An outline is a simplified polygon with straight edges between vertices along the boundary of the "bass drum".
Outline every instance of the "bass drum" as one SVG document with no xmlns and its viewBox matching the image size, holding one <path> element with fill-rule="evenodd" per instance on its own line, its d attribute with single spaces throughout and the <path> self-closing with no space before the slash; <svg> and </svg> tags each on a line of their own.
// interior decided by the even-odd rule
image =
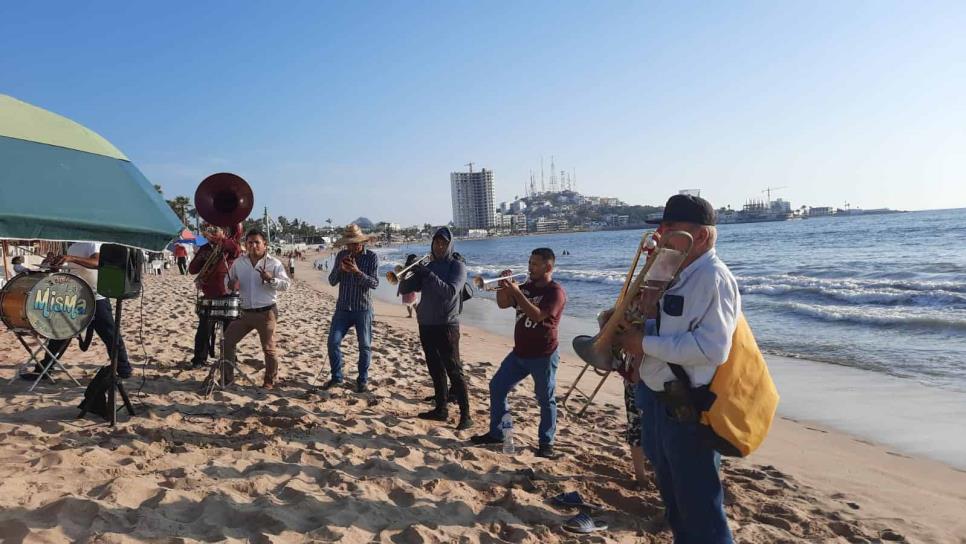
<svg viewBox="0 0 966 544">
<path fill-rule="evenodd" d="M 0 291 L 0 319 L 12 331 L 22 333 L 35 333 L 47 339 L 64 340 L 74 337 L 85 330 L 93 319 L 95 308 L 95 296 L 90 286 L 80 277 L 67 273 L 56 273 L 39 272 L 17 275 L 5 284 Z"/>
</svg>

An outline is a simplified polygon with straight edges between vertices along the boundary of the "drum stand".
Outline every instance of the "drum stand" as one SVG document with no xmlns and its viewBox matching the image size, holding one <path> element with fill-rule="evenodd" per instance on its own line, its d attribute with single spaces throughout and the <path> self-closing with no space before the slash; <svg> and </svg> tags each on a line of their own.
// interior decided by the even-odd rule
<svg viewBox="0 0 966 544">
<path fill-rule="evenodd" d="M 217 359 L 211 368 L 208 375 L 203 382 L 203 390 L 207 399 L 214 391 L 216 387 L 224 391 L 234 380 L 234 376 L 239 375 L 243 377 L 254 387 L 255 384 L 251 377 L 240 369 L 236 362 L 225 358 L 224 354 L 225 334 L 226 327 L 228 321 L 224 319 L 217 319 L 217 326 L 212 328 L 212 334 L 218 334 L 218 347 L 219 351 Z M 232 382 L 225 382 L 225 376 L 229 367 L 233 372 L 233 378 Z"/>
<path fill-rule="evenodd" d="M 50 371 L 55 368 L 64 372 L 78 386 L 82 385 L 74 378 L 60 361 L 58 355 L 54 353 L 49 349 L 45 340 L 40 335 L 35 332 L 27 333 L 12 331 L 26 351 L 30 354 L 30 358 L 17 371 L 8 383 L 11 384 L 20 376 L 20 370 L 34 362 L 35 367 L 41 368 L 41 372 L 28 390 L 32 392 L 39 382 L 46 376 L 52 381 L 56 381 Z M 43 365 L 41 360 L 38 359 L 38 355 L 45 352 L 50 356 L 51 360 L 47 365 Z M 24 340 L 25 336 L 33 337 L 39 346 L 38 348 L 31 348 L 28 343 Z"/>
</svg>

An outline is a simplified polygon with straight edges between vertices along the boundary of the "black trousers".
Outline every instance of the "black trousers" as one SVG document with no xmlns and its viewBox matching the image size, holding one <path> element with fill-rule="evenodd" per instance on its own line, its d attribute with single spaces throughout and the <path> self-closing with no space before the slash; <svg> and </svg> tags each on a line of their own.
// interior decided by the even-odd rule
<svg viewBox="0 0 966 544">
<path fill-rule="evenodd" d="M 469 399 L 459 354 L 459 346 L 460 332 L 458 323 L 445 325 L 419 325 L 419 331 L 420 339 L 424 352 L 428 369 L 434 386 L 436 408 L 440 410 L 446 410 L 448 384 L 447 379 L 452 382 L 453 390 L 462 414 L 469 414 Z"/>
<path fill-rule="evenodd" d="M 100 339 L 106 346 L 109 357 L 112 355 L 116 333 L 114 325 L 114 320 L 110 300 L 106 299 L 98 299 L 95 304 L 94 317 L 91 324 Z M 118 356 L 118 373 L 122 375 L 130 374 L 132 370 L 123 340 L 121 338 Z M 48 349 L 55 353 L 71 342 L 71 338 L 64 340 L 51 340 L 48 344 Z M 50 362 L 50 356 L 46 355 L 43 362 L 45 366 Z"/>
<path fill-rule="evenodd" d="M 215 322 L 208 318 L 207 314 L 204 313 L 199 316 L 199 321 L 194 340 L 194 354 L 192 360 L 192 364 L 201 365 L 206 363 L 209 355 L 210 345 L 209 345 L 213 327 Z"/>
<path fill-rule="evenodd" d="M 178 257 L 177 262 L 181 275 L 187 275 L 187 257 Z"/>
</svg>

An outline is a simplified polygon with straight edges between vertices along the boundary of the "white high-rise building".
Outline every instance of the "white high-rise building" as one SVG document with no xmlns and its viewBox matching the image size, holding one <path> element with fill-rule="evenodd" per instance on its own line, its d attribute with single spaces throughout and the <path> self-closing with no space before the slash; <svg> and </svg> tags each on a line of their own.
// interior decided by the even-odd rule
<svg viewBox="0 0 966 544">
<path fill-rule="evenodd" d="M 456 228 L 477 229 L 489 229 L 495 226 L 495 216 L 493 190 L 493 172 L 484 168 L 478 172 L 451 172 L 451 192 L 453 211 L 453 221 Z"/>
</svg>

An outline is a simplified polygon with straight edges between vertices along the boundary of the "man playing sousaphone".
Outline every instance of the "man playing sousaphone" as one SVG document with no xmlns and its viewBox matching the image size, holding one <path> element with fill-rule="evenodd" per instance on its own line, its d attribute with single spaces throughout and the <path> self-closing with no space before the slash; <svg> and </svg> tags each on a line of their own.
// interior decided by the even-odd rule
<svg viewBox="0 0 966 544">
<path fill-rule="evenodd" d="M 219 298 L 228 296 L 231 292 L 226 282 L 228 271 L 240 252 L 239 245 L 233 238 L 227 237 L 221 227 L 206 224 L 204 230 L 208 242 L 199 249 L 188 266 L 188 273 L 197 276 L 194 282 L 205 298 Z M 199 321 L 195 336 L 193 357 L 190 363 L 191 368 L 200 368 L 206 364 L 209 350 L 209 341 L 213 324 L 206 314 L 202 313 L 199 317 Z"/>
<path fill-rule="evenodd" d="M 368 391 L 368 372 L 371 360 L 371 348 L 373 313 L 371 291 L 378 287 L 378 255 L 364 247 L 369 238 L 358 225 L 350 224 L 345 229 L 342 236 L 334 245 L 346 247 L 336 254 L 333 267 L 328 277 L 329 285 L 340 287 L 335 311 L 330 326 L 327 345 L 331 371 L 331 377 L 322 387 L 327 390 L 343 382 L 343 359 L 340 345 L 343 338 L 350 328 L 355 328 L 359 348 L 358 375 L 356 383 L 356 392 L 363 393 Z"/>
<path fill-rule="evenodd" d="M 672 237 L 671 231 L 684 231 L 694 238 L 676 279 L 665 292 L 656 311 L 656 319 L 647 319 L 642 327 L 630 327 L 618 337 L 619 344 L 632 362 L 634 378 L 639 378 L 635 393 L 636 408 L 642 412 L 642 447 L 655 470 L 657 483 L 666 509 L 666 519 L 677 542 L 730 543 L 732 539 L 723 508 L 723 492 L 719 474 L 720 455 L 696 429 L 700 424 L 689 391 L 710 383 L 718 367 L 728 359 L 741 305 L 737 282 L 726 265 L 716 255 L 715 211 L 709 202 L 697 196 L 680 194 L 668 199 L 660 224 L 668 247 L 687 252 L 684 236 Z"/>
</svg>

